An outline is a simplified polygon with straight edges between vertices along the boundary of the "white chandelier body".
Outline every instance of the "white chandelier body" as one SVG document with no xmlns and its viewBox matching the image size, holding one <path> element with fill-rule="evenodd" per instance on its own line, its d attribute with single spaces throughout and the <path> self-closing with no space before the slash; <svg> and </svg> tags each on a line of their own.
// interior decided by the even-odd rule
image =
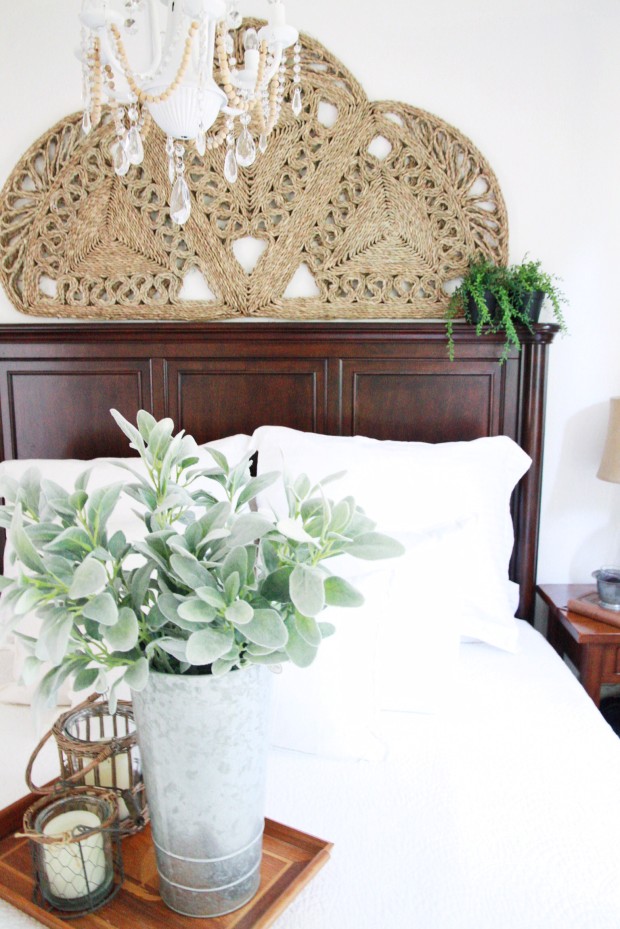
<svg viewBox="0 0 620 929">
<path fill-rule="evenodd" d="M 269 0 L 269 23 L 260 29 L 246 28 L 243 36 L 244 54 L 242 63 L 235 59 L 232 31 L 242 27 L 242 19 L 233 0 L 83 0 L 81 16 L 84 114 L 83 129 L 86 134 L 100 121 L 103 101 L 110 103 L 116 127 L 116 139 L 110 149 L 115 172 L 122 176 L 144 159 L 144 140 L 151 118 L 167 137 L 168 175 L 173 186 L 170 204 L 172 221 L 182 224 L 190 217 L 191 203 L 190 191 L 184 177 L 186 143 L 192 142 L 199 154 L 226 143 L 224 173 L 229 184 L 236 181 L 239 167 L 250 167 L 259 152 L 264 152 L 284 103 L 288 47 L 293 47 L 290 95 L 293 112 L 298 116 L 302 111 L 300 52 L 297 30 L 286 23 L 284 5 L 280 0 Z M 166 8 L 165 29 L 160 21 L 161 4 Z M 217 131 L 212 131 L 219 114 L 225 114 Z"/>
</svg>

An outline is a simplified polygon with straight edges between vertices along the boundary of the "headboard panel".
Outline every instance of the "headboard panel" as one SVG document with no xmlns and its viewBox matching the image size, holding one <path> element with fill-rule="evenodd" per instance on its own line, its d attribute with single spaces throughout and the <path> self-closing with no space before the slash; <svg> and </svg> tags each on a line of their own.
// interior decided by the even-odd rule
<svg viewBox="0 0 620 929">
<path fill-rule="evenodd" d="M 477 337 L 467 324 L 455 324 L 456 362 L 447 359 L 444 326 L 440 323 L 248 323 L 78 324 L 0 326 L 0 404 L 4 458 L 83 458 L 127 454 L 127 445 L 108 412 L 114 406 L 132 420 L 141 407 L 159 417 L 167 415 L 202 442 L 237 432 L 249 433 L 267 422 L 307 431 L 429 442 L 466 440 L 503 433 L 518 441 L 535 462 L 517 491 L 513 502 L 516 539 L 511 575 L 522 585 L 520 615 L 529 618 L 533 610 L 542 453 L 547 348 L 557 327 L 540 325 L 534 333 L 522 333 L 523 350 L 500 365 L 501 337 Z"/>
</svg>

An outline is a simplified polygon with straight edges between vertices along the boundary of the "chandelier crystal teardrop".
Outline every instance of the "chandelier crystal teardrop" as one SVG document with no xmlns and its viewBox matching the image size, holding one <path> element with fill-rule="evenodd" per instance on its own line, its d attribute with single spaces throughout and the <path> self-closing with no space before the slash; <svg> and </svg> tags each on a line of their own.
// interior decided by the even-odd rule
<svg viewBox="0 0 620 929">
<path fill-rule="evenodd" d="M 282 110 L 287 87 L 287 49 L 292 48 L 289 96 L 293 112 L 298 117 L 303 109 L 301 90 L 301 50 L 296 29 L 286 23 L 284 4 L 278 0 L 268 0 L 269 22 L 258 30 L 248 26 L 242 33 L 243 61 L 235 59 L 233 32 L 244 27 L 236 0 L 82 0 L 81 22 L 82 26 L 81 49 L 84 111 L 83 130 L 86 135 L 100 122 L 103 101 L 110 103 L 117 135 L 109 150 L 115 172 L 121 176 L 142 163 L 146 136 L 152 120 L 166 135 L 167 172 L 174 189 L 170 212 L 174 223 L 183 224 L 191 213 L 191 193 L 183 175 L 183 156 L 189 141 L 199 156 L 226 143 L 224 174 L 229 184 L 236 182 L 239 167 L 249 167 L 265 149 Z M 159 22 L 161 4 L 166 8 L 166 23 Z"/>
</svg>

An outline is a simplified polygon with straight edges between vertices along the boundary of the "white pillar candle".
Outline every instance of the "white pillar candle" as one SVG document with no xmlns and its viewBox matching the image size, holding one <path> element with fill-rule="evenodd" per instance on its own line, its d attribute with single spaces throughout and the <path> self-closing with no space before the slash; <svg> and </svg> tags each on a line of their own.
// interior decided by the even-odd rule
<svg viewBox="0 0 620 929">
<path fill-rule="evenodd" d="M 76 843 L 43 846 L 43 865 L 50 892 L 57 898 L 72 900 L 92 894 L 103 885 L 107 875 L 103 834 L 96 833 Z M 94 813 L 86 810 L 70 810 L 51 819 L 44 827 L 43 833 L 48 836 L 59 836 L 71 831 L 80 826 L 85 826 L 90 829 L 102 827 L 101 819 Z"/>
<path fill-rule="evenodd" d="M 95 768 L 84 776 L 85 785 L 125 790 L 131 787 L 130 755 L 125 753 L 114 756 L 116 767 L 116 784 L 114 780 L 113 758 L 111 757 L 103 761 Z M 129 813 L 126 805 L 122 798 L 118 797 L 119 811 L 119 819 L 122 820 L 128 817 Z M 97 769 L 99 773 L 98 783 L 95 776 Z"/>
</svg>

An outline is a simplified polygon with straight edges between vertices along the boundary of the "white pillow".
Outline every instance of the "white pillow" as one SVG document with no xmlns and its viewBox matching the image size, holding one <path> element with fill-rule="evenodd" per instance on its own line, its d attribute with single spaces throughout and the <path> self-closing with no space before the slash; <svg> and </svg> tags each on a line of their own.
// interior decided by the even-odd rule
<svg viewBox="0 0 620 929">
<path fill-rule="evenodd" d="M 406 546 L 406 556 L 386 562 L 361 562 L 346 555 L 327 564 L 331 572 L 345 576 L 365 593 L 367 603 L 360 609 L 328 611 L 323 616 L 337 626 L 336 636 L 324 642 L 314 665 L 301 671 L 286 668 L 276 687 L 276 708 L 273 740 L 276 745 L 327 755 L 371 757 L 377 754 L 371 731 L 372 707 L 411 712 L 440 711 L 449 700 L 459 636 L 473 638 L 510 651 L 516 649 L 515 586 L 508 579 L 508 564 L 514 539 L 509 506 L 512 490 L 531 460 L 510 438 L 500 437 L 434 445 L 302 433 L 282 427 L 260 427 L 252 437 L 258 452 L 258 473 L 282 468 L 294 477 L 303 472 L 315 481 L 344 469 L 345 476 L 326 487 L 326 493 L 335 499 L 351 493 L 380 530 L 395 536 Z M 285 514 L 285 496 L 276 484 L 260 497 L 260 505 Z"/>
<path fill-rule="evenodd" d="M 91 469 L 88 485 L 89 491 L 122 481 L 132 481 L 126 465 L 138 474 L 146 475 L 145 467 L 138 456 L 123 458 L 101 458 L 89 460 L 69 459 L 12 459 L 0 463 L 0 485 L 5 476 L 19 481 L 29 468 L 36 467 L 43 477 L 56 483 L 67 490 L 73 490 L 77 478 L 87 469 Z M 130 497 L 121 495 L 108 523 L 109 536 L 121 529 L 129 541 L 141 539 L 145 534 L 145 526 L 138 513 L 140 505 Z M 232 467 L 250 452 L 250 436 L 241 434 L 220 439 L 198 446 L 197 456 L 199 460 L 197 467 L 211 468 L 216 463 L 207 450 L 211 448 L 223 453 Z M 11 679 L 2 686 L 0 680 L 0 703 L 31 703 L 34 687 L 26 687 L 18 683 L 24 655 L 17 639 L 11 646 L 13 653 L 13 669 Z M 27 634 L 35 635 L 38 629 L 38 619 L 34 615 L 24 617 L 19 630 Z M 11 559 L 11 547 L 7 540 L 4 555 L 4 574 L 15 577 L 17 569 Z M 59 705 L 71 705 L 72 695 L 68 684 L 59 692 Z M 205 480 L 204 484 L 216 496 L 220 490 L 220 486 L 214 482 Z"/>
<path fill-rule="evenodd" d="M 424 533 L 475 518 L 477 526 L 476 559 L 469 550 L 462 552 L 479 569 L 475 572 L 483 613 L 498 614 L 514 631 L 515 586 L 508 578 L 508 567 L 514 541 L 510 499 L 514 487 L 532 461 L 515 442 L 504 436 L 484 438 L 466 442 L 432 444 L 383 441 L 360 437 L 327 436 L 268 426 L 255 431 L 253 441 L 258 451 L 258 473 L 282 468 L 294 476 L 303 472 L 314 482 L 332 473 L 346 471 L 345 476 L 326 489 L 333 496 L 352 494 L 370 517 L 378 522 L 378 530 L 397 536 Z M 277 484 L 260 497 L 260 504 L 274 508 L 278 515 L 286 510 L 285 494 Z M 461 634 L 487 640 L 482 622 L 476 622 L 477 634 L 471 631 L 472 620 L 468 613 L 463 619 Z M 488 579 L 496 582 L 490 588 L 490 602 L 485 601 Z"/>
</svg>

